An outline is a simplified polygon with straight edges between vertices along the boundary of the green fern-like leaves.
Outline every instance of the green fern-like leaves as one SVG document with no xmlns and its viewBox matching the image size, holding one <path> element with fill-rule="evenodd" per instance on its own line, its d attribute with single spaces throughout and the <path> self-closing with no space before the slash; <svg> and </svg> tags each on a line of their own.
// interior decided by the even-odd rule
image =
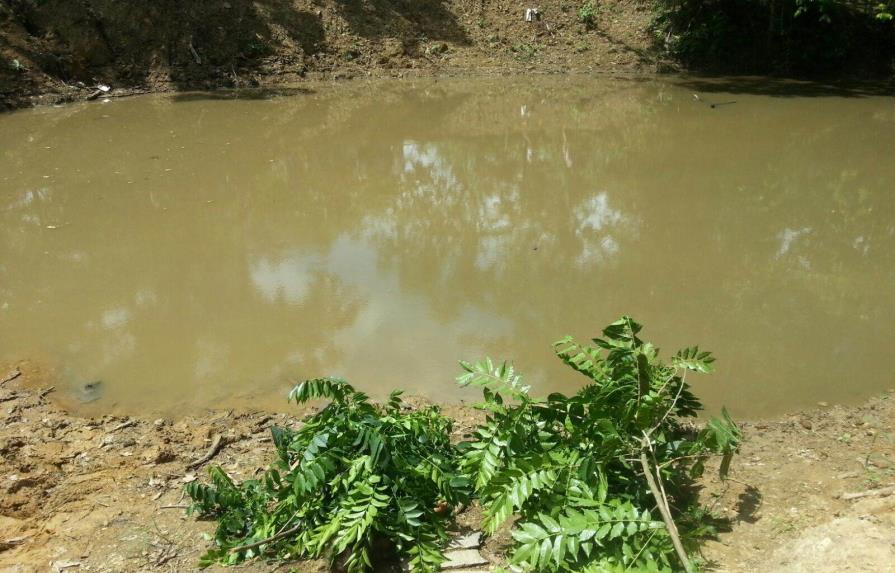
<svg viewBox="0 0 895 573">
<path fill-rule="evenodd" d="M 602 337 L 587 345 L 567 336 L 554 344 L 554 353 L 570 368 L 588 378 L 590 382 L 573 395 L 553 393 L 544 401 L 513 393 L 520 375 L 487 359 L 475 364 L 464 363 L 460 383 L 482 385 L 487 419 L 458 447 L 464 456 L 460 466 L 474 484 L 484 509 L 483 530 L 492 533 L 516 516 L 512 534 L 515 544 L 509 557 L 513 570 L 561 572 L 669 571 L 679 564 L 655 500 L 648 486 L 639 459 L 644 452 L 659 471 L 664 487 L 676 501 L 675 512 L 684 517 L 680 528 L 688 543 L 711 529 L 704 524 L 706 517 L 686 495 L 690 480 L 701 472 L 708 455 L 722 455 L 721 471 L 725 474 L 741 437 L 725 410 L 721 418 L 711 420 L 701 432 L 694 432 L 681 422 L 703 408 L 684 380 L 685 371 L 712 372 L 714 357 L 696 347 L 680 350 L 667 365 L 660 359 L 658 349 L 638 336 L 643 326 L 627 316 L 602 329 Z M 503 403 L 500 391 L 515 399 L 514 403 Z"/>
<path fill-rule="evenodd" d="M 202 564 L 218 563 L 231 564 L 262 555 L 270 557 L 328 557 L 351 573 L 369 571 L 383 552 L 377 548 L 388 544 L 417 571 L 435 572 L 441 563 L 448 508 L 468 499 L 469 481 L 459 473 L 457 454 L 449 441 L 452 424 L 436 407 L 406 409 L 398 393 L 393 393 L 384 408 L 372 403 L 368 397 L 340 379 L 323 378 L 306 381 L 293 389 L 289 398 L 299 403 L 320 399 L 331 400 L 323 409 L 306 419 L 300 429 L 272 428 L 272 435 L 278 458 L 261 479 L 235 483 L 218 468 L 211 469 L 209 484 L 192 483 L 187 486 L 193 511 L 216 519 L 215 547 L 202 560 Z"/>
<path fill-rule="evenodd" d="M 606 560 L 615 555 L 620 563 L 629 566 L 637 566 L 639 557 L 636 553 L 637 544 L 666 535 L 663 522 L 652 519 L 649 511 L 639 511 L 631 504 L 615 500 L 596 509 L 565 509 L 554 518 L 546 514 L 538 514 L 529 521 L 521 522 L 512 534 L 517 545 L 511 557 L 511 563 L 520 569 L 530 571 L 545 571 L 574 570 L 583 564 L 595 560 Z"/>
<path fill-rule="evenodd" d="M 714 371 L 714 365 L 715 359 L 710 352 L 700 351 L 698 346 L 683 349 L 677 352 L 671 363 L 676 367 L 703 373 L 710 373 Z"/>
<path fill-rule="evenodd" d="M 522 384 L 522 377 L 515 370 L 511 363 L 503 362 L 496 366 L 489 357 L 475 363 L 461 361 L 460 365 L 465 372 L 456 378 L 457 383 L 462 386 L 472 385 L 490 388 L 499 393 L 504 393 L 513 398 L 520 399 L 527 397 L 530 387 Z"/>
<path fill-rule="evenodd" d="M 357 391 L 344 380 L 336 378 L 318 378 L 304 381 L 293 388 L 288 395 L 289 400 L 300 404 L 317 399 L 328 399 L 341 404 L 351 401 L 363 403 L 367 401 L 366 395 Z"/>
<path fill-rule="evenodd" d="M 599 350 L 592 347 L 579 345 L 572 337 L 567 336 L 553 344 L 554 351 L 559 358 L 567 365 L 577 371 L 589 377 L 593 377 L 596 373 L 595 369 L 601 362 Z"/>
<path fill-rule="evenodd" d="M 516 468 L 512 468 L 503 473 L 500 478 L 489 483 L 489 488 L 483 493 L 482 497 L 487 500 L 483 528 L 486 533 L 492 534 L 516 512 L 521 511 L 533 494 L 543 490 L 553 488 L 559 476 L 555 470 L 549 468 L 524 472 Z"/>
<path fill-rule="evenodd" d="M 696 347 L 683 349 L 663 363 L 657 348 L 639 338 L 642 326 L 627 316 L 604 328 L 601 337 L 585 344 L 566 336 L 553 345 L 558 358 L 588 381 L 574 394 L 553 393 L 544 399 L 532 397 L 511 363 L 486 359 L 473 363 L 461 362 L 460 385 L 481 387 L 485 419 L 460 444 L 451 444 L 452 421 L 436 407 L 408 409 L 397 390 L 380 406 L 342 379 L 318 377 L 295 386 L 288 398 L 298 404 L 324 399 L 329 402 L 297 427 L 271 428 L 276 457 L 270 468 L 256 479 L 236 482 L 219 468 L 211 468 L 208 483 L 193 482 L 185 486 L 195 512 L 217 521 L 213 547 L 199 562 L 233 564 L 257 557 L 288 559 L 326 557 L 350 573 L 370 571 L 387 546 L 415 572 L 436 573 L 442 564 L 450 508 L 477 496 L 483 510 L 482 529 L 489 535 L 509 525 L 513 541 L 507 560 L 515 573 L 669 573 L 680 565 L 652 489 L 647 485 L 646 472 L 660 482 L 685 543 L 690 546 L 712 530 L 708 515 L 687 495 L 710 455 L 721 456 L 721 473 L 726 476 L 742 435 L 726 411 L 699 428 L 686 421 L 703 407 L 684 381 L 686 372 L 711 373 L 714 357 Z"/>
<path fill-rule="evenodd" d="M 439 571 L 441 566 L 445 559 L 441 549 L 444 543 L 446 538 L 444 534 L 439 535 L 438 532 L 419 530 L 416 536 L 412 536 L 405 540 L 407 547 L 406 553 L 408 566 L 414 571 Z"/>
</svg>

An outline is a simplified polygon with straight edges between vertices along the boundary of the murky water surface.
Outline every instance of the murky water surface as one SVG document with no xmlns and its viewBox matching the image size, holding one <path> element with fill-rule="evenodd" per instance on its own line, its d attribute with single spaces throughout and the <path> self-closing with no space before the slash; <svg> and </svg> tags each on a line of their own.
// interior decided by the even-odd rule
<svg viewBox="0 0 895 573">
<path fill-rule="evenodd" d="M 713 409 L 724 402 L 740 415 L 761 416 L 823 401 L 854 401 L 895 385 L 890 365 L 895 331 L 895 99 L 864 90 L 831 90 L 752 83 L 548 78 L 346 85 L 275 98 L 182 95 L 142 98 L 0 115 L 0 359 L 31 358 L 57 367 L 66 395 L 94 410 L 144 411 L 239 405 L 280 408 L 291 380 L 339 374 L 378 396 L 397 386 L 444 401 L 471 397 L 455 388 L 456 360 L 489 355 L 514 359 L 537 392 L 575 389 L 582 380 L 555 361 L 549 343 L 567 333 L 587 338 L 624 312 L 647 324 L 644 335 L 669 351 L 696 342 L 718 355 L 718 373 L 694 382 Z"/>
</svg>

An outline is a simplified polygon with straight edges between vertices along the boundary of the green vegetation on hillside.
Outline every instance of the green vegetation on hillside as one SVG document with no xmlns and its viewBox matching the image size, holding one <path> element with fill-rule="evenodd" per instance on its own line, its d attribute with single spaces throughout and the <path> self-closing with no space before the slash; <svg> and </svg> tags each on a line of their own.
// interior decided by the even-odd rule
<svg viewBox="0 0 895 573">
<path fill-rule="evenodd" d="M 892 21 L 895 8 L 893 0 L 744 0 L 657 0 L 656 36 L 663 48 L 676 58 L 693 67 L 730 73 L 744 72 L 802 74 L 842 72 L 859 73 L 892 73 L 892 59 L 895 55 L 895 26 Z"/>
</svg>

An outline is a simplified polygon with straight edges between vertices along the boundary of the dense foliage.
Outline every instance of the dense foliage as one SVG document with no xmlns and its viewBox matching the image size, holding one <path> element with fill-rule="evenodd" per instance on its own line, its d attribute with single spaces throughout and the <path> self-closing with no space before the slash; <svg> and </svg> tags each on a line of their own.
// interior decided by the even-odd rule
<svg viewBox="0 0 895 573">
<path fill-rule="evenodd" d="M 263 553 L 285 558 L 329 557 L 351 572 L 370 569 L 374 549 L 386 549 L 406 559 L 414 571 L 436 571 L 442 561 L 441 545 L 446 538 L 445 525 L 448 508 L 466 497 L 467 481 L 457 474 L 455 451 L 449 442 L 452 424 L 434 405 L 416 410 L 406 409 L 397 391 L 383 408 L 370 402 L 367 396 L 339 379 L 316 379 L 303 382 L 289 394 L 298 404 L 323 397 L 332 401 L 296 431 L 283 428 L 272 429 L 278 459 L 262 478 L 235 484 L 219 467 L 211 470 L 212 485 L 188 484 L 187 491 L 193 502 L 192 510 L 219 521 L 214 539 L 218 547 L 204 556 L 202 563 L 222 562 L 230 565 Z"/>
<path fill-rule="evenodd" d="M 663 364 L 655 347 L 637 337 L 642 327 L 627 316 L 604 329 L 603 337 L 585 345 L 566 337 L 555 345 L 556 356 L 588 380 L 573 396 L 555 393 L 544 399 L 533 398 L 512 365 L 484 360 L 475 364 L 465 363 L 458 383 L 482 387 L 486 421 L 457 446 L 450 443 L 452 424 L 436 407 L 406 409 L 396 391 L 385 406 L 378 406 L 342 380 L 314 379 L 295 387 L 289 397 L 299 403 L 324 398 L 331 402 L 296 430 L 273 428 L 277 460 L 261 479 L 235 483 L 218 467 L 211 470 L 211 485 L 188 484 L 193 511 L 217 520 L 216 546 L 202 561 L 233 564 L 262 554 L 283 558 L 327 557 L 355 573 L 373 567 L 372 553 L 392 554 L 406 560 L 412 570 L 437 570 L 443 559 L 447 519 L 452 507 L 475 494 L 483 507 L 483 530 L 489 535 L 511 521 L 514 544 L 507 560 L 514 571 L 589 572 L 691 570 L 685 547 L 711 532 L 708 517 L 695 503 L 690 491 L 709 454 L 723 455 L 721 469 L 724 474 L 739 443 L 739 432 L 726 413 L 699 428 L 686 422 L 702 407 L 684 379 L 687 371 L 711 372 L 714 358 L 696 348 L 684 349 Z"/>
<path fill-rule="evenodd" d="M 557 356 L 589 382 L 572 396 L 555 393 L 542 400 L 533 399 L 511 366 L 487 361 L 463 365 L 466 372 L 459 378 L 461 384 L 482 385 L 488 419 L 463 445 L 463 471 L 468 474 L 485 509 L 484 529 L 491 534 L 512 516 L 518 515 L 512 534 L 516 543 L 508 561 L 521 571 L 670 571 L 675 565 L 673 539 L 656 508 L 666 502 L 681 527 L 685 542 L 708 532 L 701 512 L 688 494 L 692 479 L 702 473 L 706 457 L 713 452 L 725 456 L 721 466 L 725 472 L 739 439 L 739 432 L 725 412 L 722 419 L 713 419 L 700 431 L 682 422 L 702 408 L 683 377 L 687 371 L 711 372 L 713 356 L 696 348 L 679 351 L 667 366 L 659 358 L 657 349 L 636 336 L 642 327 L 627 316 L 604 329 L 603 337 L 586 346 L 566 337 L 554 345 Z M 653 492 L 644 479 L 649 472 L 661 491 Z"/>
<path fill-rule="evenodd" d="M 892 21 L 895 1 L 815 0 L 658 0 L 656 26 L 658 40 L 669 54 L 689 65 L 728 72 L 785 73 L 805 74 L 839 72 L 847 68 L 851 73 L 891 73 L 895 51 L 895 26 Z"/>
</svg>

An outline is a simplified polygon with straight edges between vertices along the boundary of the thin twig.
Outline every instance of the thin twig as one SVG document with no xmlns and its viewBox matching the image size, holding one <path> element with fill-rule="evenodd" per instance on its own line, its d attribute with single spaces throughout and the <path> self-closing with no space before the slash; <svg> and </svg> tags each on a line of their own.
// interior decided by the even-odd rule
<svg viewBox="0 0 895 573">
<path fill-rule="evenodd" d="M 670 513 L 667 499 L 659 489 L 651 469 L 646 454 L 647 446 L 649 439 L 647 435 L 642 439 L 643 445 L 640 455 L 640 463 L 652 494 L 656 501 L 663 520 L 671 538 L 673 545 L 684 568 L 687 573 L 692 573 L 693 569 L 682 543 L 675 523 Z"/>
<path fill-rule="evenodd" d="M 680 538 L 679 532 L 671 514 L 667 496 L 664 490 L 664 484 L 661 484 L 661 477 L 657 462 L 657 469 L 656 474 L 660 481 L 658 485 L 645 453 L 648 449 L 655 459 L 655 454 L 651 442 L 651 434 L 660 427 L 676 406 L 686 382 L 686 369 L 680 378 L 680 383 L 676 393 L 668 409 L 657 424 L 644 433 L 641 443 L 641 449 L 639 459 L 641 465 L 650 490 L 657 504 L 663 520 L 670 535 L 676 552 L 686 573 L 692 573 L 693 569 Z M 663 386 L 662 390 L 674 379 L 672 376 Z"/>
<path fill-rule="evenodd" d="M 230 552 L 238 552 L 256 548 L 260 546 L 283 538 L 296 532 L 301 528 L 301 523 L 285 531 L 283 531 L 265 539 L 249 544 L 232 548 L 231 547 Z"/>
<path fill-rule="evenodd" d="M 626 566 L 625 571 L 627 571 L 631 565 L 635 564 L 638 558 L 649 545 L 650 542 L 655 535 L 659 529 L 654 529 L 651 534 L 649 538 L 643 544 L 640 549 L 628 565 Z"/>
<path fill-rule="evenodd" d="M 42 399 L 54 391 L 55 391 L 55 385 L 50 387 L 43 390 L 38 394 L 38 399 Z"/>
<path fill-rule="evenodd" d="M 192 42 L 192 38 L 190 38 L 189 45 L 189 49 L 196 63 L 196 64 L 201 65 L 202 62 L 200 57 L 193 45 Z"/>
<path fill-rule="evenodd" d="M 213 458 L 221 448 L 223 444 L 222 436 L 219 434 L 215 434 L 211 445 L 206 454 L 199 459 L 185 466 L 190 469 L 200 466 Z"/>
<path fill-rule="evenodd" d="M 32 534 L 17 537 L 4 540 L 0 540 L 0 551 L 2 551 L 22 544 L 34 535 Z"/>
<path fill-rule="evenodd" d="M 668 513 L 670 516 L 671 508 L 668 499 L 667 493 L 664 487 L 664 481 L 662 478 L 661 472 L 658 467 L 658 462 L 651 441 L 647 439 L 648 444 L 653 462 L 656 467 L 655 477 L 662 495 Z"/>
<path fill-rule="evenodd" d="M 178 553 L 175 547 L 172 546 L 167 548 L 156 558 L 155 562 L 155 566 L 159 567 L 164 564 L 178 556 Z"/>
<path fill-rule="evenodd" d="M 17 378 L 22 375 L 21 370 L 17 367 L 12 371 L 6 374 L 2 380 L 0 380 L 0 386 Z"/>
<path fill-rule="evenodd" d="M 658 465 L 657 468 L 661 469 L 687 459 L 697 459 L 705 457 L 704 454 L 695 454 L 691 455 L 685 455 L 670 459 Z"/>
<path fill-rule="evenodd" d="M 131 419 L 126 421 L 119 424 L 110 430 L 109 433 L 115 432 L 122 429 L 133 426 L 137 425 L 137 420 Z"/>
<path fill-rule="evenodd" d="M 870 446 L 869 446 L 867 454 L 863 463 L 863 464 L 866 469 L 870 462 L 870 458 L 873 452 L 872 451 L 878 437 L 880 433 L 875 432 L 872 439 Z"/>
<path fill-rule="evenodd" d="M 684 370 L 680 378 L 680 384 L 676 394 L 669 407 L 658 423 L 653 426 L 647 433 L 647 438 L 648 440 L 650 435 L 657 429 L 662 426 L 665 420 L 675 408 L 682 392 L 682 391 L 686 384 L 686 377 L 687 371 Z M 663 392 L 665 387 L 675 378 L 673 377 L 660 388 L 659 395 Z"/>
<path fill-rule="evenodd" d="M 732 482 L 737 483 L 751 489 L 758 490 L 758 488 L 749 483 L 728 476 L 723 480 Z"/>
<path fill-rule="evenodd" d="M 191 507 L 187 504 L 170 504 L 172 505 L 168 505 L 160 506 L 159 509 L 185 509 Z"/>
</svg>

